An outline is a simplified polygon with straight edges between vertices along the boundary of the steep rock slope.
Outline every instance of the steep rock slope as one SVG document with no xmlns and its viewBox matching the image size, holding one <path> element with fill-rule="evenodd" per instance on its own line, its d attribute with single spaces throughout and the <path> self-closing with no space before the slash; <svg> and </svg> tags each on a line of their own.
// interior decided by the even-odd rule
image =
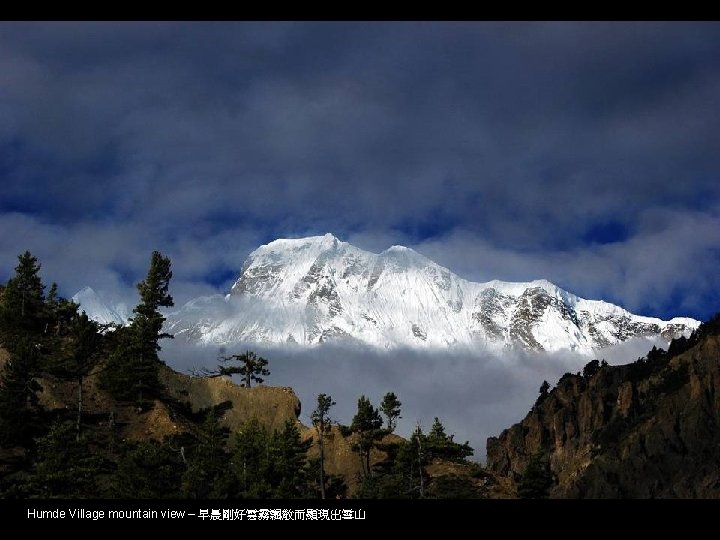
<svg viewBox="0 0 720 540">
<path fill-rule="evenodd" d="M 222 422 L 234 432 L 245 422 L 256 417 L 260 423 L 271 430 L 282 429 L 284 422 L 289 419 L 296 420 L 300 413 L 300 401 L 291 388 L 282 387 L 260 386 L 249 388 L 240 387 L 227 377 L 219 377 L 207 378 L 184 375 L 167 368 L 163 368 L 160 378 L 170 397 L 189 404 L 194 411 L 213 407 L 228 401 L 232 406 L 223 413 Z"/>
<path fill-rule="evenodd" d="M 669 353 L 651 351 L 646 359 L 624 366 L 603 366 L 595 374 L 564 376 L 545 400 L 535 406 L 521 422 L 504 431 L 499 437 L 487 439 L 488 468 L 494 473 L 518 481 L 532 457 L 539 456 L 548 463 L 554 478 L 551 495 L 557 497 L 720 497 L 720 319 L 702 326 L 690 341 L 671 345 Z"/>
</svg>

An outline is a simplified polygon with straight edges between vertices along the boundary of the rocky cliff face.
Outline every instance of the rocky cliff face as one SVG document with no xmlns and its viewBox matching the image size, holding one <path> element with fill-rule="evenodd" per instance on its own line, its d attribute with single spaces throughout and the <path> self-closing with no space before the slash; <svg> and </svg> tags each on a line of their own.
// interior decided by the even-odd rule
<svg viewBox="0 0 720 540">
<path fill-rule="evenodd" d="M 540 456 L 549 463 L 554 480 L 549 494 L 554 497 L 598 498 L 603 497 L 720 497 L 720 340 L 720 318 L 712 324 L 704 325 L 690 341 L 675 342 L 668 353 L 652 351 L 645 360 L 622 366 L 603 366 L 596 370 L 588 369 L 586 375 L 564 375 L 553 391 L 520 422 L 487 442 L 488 469 L 497 474 L 518 481 L 533 456 Z M 672 353 L 688 348 L 679 354 Z"/>
<path fill-rule="evenodd" d="M 240 387 L 227 377 L 218 377 L 210 378 L 194 377 L 178 373 L 168 368 L 164 368 L 159 376 L 169 396 L 179 401 L 188 403 L 194 411 L 210 408 L 228 402 L 232 405 L 223 413 L 221 421 L 234 432 L 250 419 L 255 418 L 269 430 L 281 429 L 287 420 L 297 420 L 301 410 L 300 400 L 291 388 L 285 387 L 259 386 L 248 388 Z"/>
</svg>

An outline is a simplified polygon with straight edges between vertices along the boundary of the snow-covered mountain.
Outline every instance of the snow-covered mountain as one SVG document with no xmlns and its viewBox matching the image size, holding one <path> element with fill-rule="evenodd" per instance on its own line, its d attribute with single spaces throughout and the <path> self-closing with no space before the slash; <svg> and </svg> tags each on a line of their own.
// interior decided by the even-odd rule
<svg viewBox="0 0 720 540">
<path fill-rule="evenodd" d="M 495 281 L 476 283 L 461 278 L 409 248 L 395 245 L 379 254 L 364 251 L 328 235 L 298 239 L 280 239 L 260 247 L 250 254 L 229 294 L 197 298 L 167 316 L 167 331 L 191 341 L 209 345 L 262 344 L 294 344 L 312 346 L 328 342 L 361 344 L 383 349 L 406 347 L 415 349 L 482 348 L 501 349 L 518 347 L 533 350 L 570 350 L 590 355 L 599 349 L 637 336 L 670 338 L 689 334 L 700 322 L 687 318 L 675 318 L 669 321 L 635 315 L 618 306 L 602 301 L 582 299 L 545 280 L 522 283 Z"/>
<path fill-rule="evenodd" d="M 102 324 L 108 324 L 112 323 L 120 325 L 126 325 L 129 315 L 126 305 L 122 304 L 111 308 L 98 294 L 95 290 L 90 287 L 85 287 L 73 296 L 71 300 L 80 305 L 80 311 L 84 311 L 90 318 Z"/>
</svg>

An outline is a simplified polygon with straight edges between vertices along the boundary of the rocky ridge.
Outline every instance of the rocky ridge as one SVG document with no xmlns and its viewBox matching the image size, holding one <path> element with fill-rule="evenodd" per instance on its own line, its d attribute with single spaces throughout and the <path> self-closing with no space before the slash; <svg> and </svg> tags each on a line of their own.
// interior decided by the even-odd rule
<svg viewBox="0 0 720 540">
<path fill-rule="evenodd" d="M 655 349 L 645 358 L 621 367 L 590 363 L 583 374 L 566 374 L 545 399 L 541 398 L 524 419 L 487 442 L 487 467 L 491 472 L 515 482 L 520 481 L 532 458 L 541 458 L 553 474 L 550 496 L 577 498 L 650 498 L 663 497 L 700 498 L 720 496 L 720 334 L 720 319 L 705 324 L 688 340 L 674 341 L 668 352 Z"/>
</svg>

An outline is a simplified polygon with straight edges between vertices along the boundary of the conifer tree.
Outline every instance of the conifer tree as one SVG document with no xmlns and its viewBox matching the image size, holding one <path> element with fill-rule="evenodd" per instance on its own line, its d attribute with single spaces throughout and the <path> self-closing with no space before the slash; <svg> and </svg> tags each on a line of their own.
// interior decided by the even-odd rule
<svg viewBox="0 0 720 540">
<path fill-rule="evenodd" d="M 149 350 L 160 351 L 159 340 L 165 338 L 173 338 L 170 334 L 162 333 L 162 328 L 165 318 L 158 309 L 162 307 L 170 307 L 174 305 L 173 299 L 169 292 L 169 285 L 172 275 L 170 258 L 163 256 L 159 251 L 154 251 L 151 257 L 150 267 L 146 278 L 136 286 L 140 294 L 140 303 L 134 308 L 132 321 L 145 345 Z"/>
<path fill-rule="evenodd" d="M 397 421 L 400 417 L 402 403 L 398 399 L 396 395 L 392 392 L 388 392 L 384 397 L 380 407 L 381 411 L 387 417 L 387 428 L 389 432 L 393 432 L 397 424 Z"/>
<path fill-rule="evenodd" d="M 185 472 L 187 467 L 182 458 L 183 454 L 179 451 L 184 441 L 172 441 L 161 443 L 152 441 L 143 441 L 133 444 L 127 443 L 121 447 L 121 453 L 112 485 L 112 495 L 121 498 L 146 499 L 180 498 L 182 476 Z M 177 449 L 173 447 L 173 443 L 177 443 Z M 189 437 L 183 434 L 183 438 Z"/>
<path fill-rule="evenodd" d="M 221 361 L 225 362 L 238 361 L 240 366 L 218 366 L 219 375 L 231 376 L 238 373 L 242 378 L 241 386 L 248 388 L 252 387 L 250 382 L 254 381 L 260 384 L 265 381 L 261 376 L 265 377 L 270 375 L 270 371 L 266 368 L 268 362 L 265 358 L 257 356 L 255 352 L 247 351 L 240 355 L 233 355 L 225 357 L 221 357 Z"/>
<path fill-rule="evenodd" d="M 158 308 L 174 306 L 173 300 L 168 291 L 172 276 L 170 259 L 155 251 L 152 255 L 149 269 L 146 279 L 137 285 L 140 296 L 140 303 L 133 310 L 135 315 L 128 327 L 119 329 L 113 339 L 117 344 L 101 377 L 101 384 L 118 399 L 127 400 L 135 400 L 141 405 L 159 391 L 158 373 L 161 362 L 157 353 L 161 350 L 159 340 L 173 336 L 162 332 L 162 326 L 165 319 Z"/>
<path fill-rule="evenodd" d="M 70 322 L 68 338 L 57 362 L 56 372 L 60 376 L 74 380 L 77 386 L 76 440 L 80 439 L 81 432 L 83 405 L 83 381 L 96 365 L 100 357 L 102 337 L 98 323 L 89 319 L 85 312 L 77 314 Z"/>
<path fill-rule="evenodd" d="M 370 455 L 376 441 L 383 436 L 382 428 L 383 420 L 378 410 L 374 408 L 367 397 L 363 395 L 358 399 L 357 411 L 352 421 L 351 430 L 357 434 L 357 441 L 353 446 L 353 448 L 361 458 L 364 476 L 368 477 L 372 475 L 370 464 Z"/>
<path fill-rule="evenodd" d="M 37 346 L 31 339 L 25 337 L 15 343 L 9 359 L 0 374 L 0 446 L 26 445 L 31 443 L 37 428 L 37 419 L 39 411 L 39 399 L 36 392 L 43 390 L 36 378 L 39 374 L 39 354 Z"/>
<path fill-rule="evenodd" d="M 72 422 L 54 423 L 48 434 L 38 440 L 38 459 L 34 476 L 31 483 L 35 495 L 43 498 L 58 497 L 67 498 L 100 496 L 99 490 L 98 475 L 102 473 L 103 460 L 92 451 L 85 440 L 77 440 L 75 436 L 75 427 Z"/>
<path fill-rule="evenodd" d="M 238 495 L 243 498 L 296 498 L 308 496 L 308 476 L 311 472 L 307 459 L 307 451 L 312 442 L 302 440 L 296 421 L 289 419 L 284 423 L 282 428 L 271 433 L 254 418 L 242 425 L 236 433 L 233 447 L 232 460 L 238 487 Z"/>
<path fill-rule="evenodd" d="M 406 468 L 408 475 L 409 492 L 414 494 L 416 487 L 419 498 L 423 498 L 425 494 L 424 485 L 425 487 L 425 466 L 428 462 L 427 455 L 424 442 L 426 438 L 422 430 L 419 421 L 409 441 L 407 452 L 404 453 Z M 417 484 L 415 484 L 415 470 L 417 473 Z"/>
<path fill-rule="evenodd" d="M 161 349 L 159 343 L 160 339 L 173 337 L 169 334 L 161 332 L 165 318 L 158 309 L 162 307 L 172 307 L 174 304 L 172 296 L 168 292 L 170 280 L 172 276 L 170 259 L 161 255 L 159 251 L 154 251 L 151 258 L 150 267 L 146 279 L 139 283 L 137 287 L 140 294 L 140 303 L 133 310 L 134 316 L 131 320 L 131 327 L 136 335 L 140 364 L 148 363 L 157 365 L 159 361 L 157 354 Z"/>
<path fill-rule="evenodd" d="M 600 370 L 601 366 L 600 361 L 595 359 L 586 364 L 583 369 L 582 373 L 584 377 L 588 379 L 591 378 Z M 548 387 L 549 389 L 549 384 Z"/>
<path fill-rule="evenodd" d="M 325 471 L 325 498 L 330 500 L 344 498 L 347 496 L 348 487 L 341 476 L 331 474 Z M 322 496 L 319 489 L 319 485 L 317 481 L 320 473 L 320 460 L 317 458 L 308 458 L 305 467 L 309 481 L 307 490 L 303 498 L 317 498 Z"/>
<path fill-rule="evenodd" d="M 57 284 L 53 282 L 47 296 L 45 307 L 45 321 L 44 334 L 57 337 L 63 335 L 67 327 L 78 312 L 79 306 L 72 301 L 58 296 Z"/>
<path fill-rule="evenodd" d="M 50 327 L 54 322 L 57 315 L 59 304 L 57 283 L 53 282 L 48 292 L 45 304 L 46 312 L 46 320 L 44 332 L 47 334 Z"/>
<path fill-rule="evenodd" d="M 321 498 L 326 499 L 324 460 L 324 448 L 325 436 L 330 430 L 331 425 L 328 413 L 330 408 L 336 404 L 329 395 L 323 393 L 318 395 L 317 400 L 317 406 L 310 416 L 318 435 L 318 440 L 320 453 L 319 466 L 320 486 Z"/>
<path fill-rule="evenodd" d="M 36 257 L 27 251 L 18 256 L 18 264 L 15 269 L 16 275 L 9 280 L 3 294 L 3 299 L 0 305 L 0 341 L 9 352 L 13 352 L 14 348 L 24 337 L 39 336 L 44 330 L 45 303 L 44 294 L 44 286 L 39 275 L 41 266 Z M 34 341 L 38 341 L 37 337 L 33 337 Z"/>
<path fill-rule="evenodd" d="M 267 451 L 270 437 L 267 431 L 259 422 L 256 417 L 241 426 L 236 433 L 233 448 L 233 462 L 235 470 L 235 474 L 238 479 L 239 495 L 244 498 L 267 498 L 271 496 L 271 489 L 266 472 L 268 468 L 269 452 Z"/>
<path fill-rule="evenodd" d="M 275 431 L 271 439 L 270 454 L 271 458 L 269 476 L 273 488 L 273 497 L 280 498 L 299 498 L 304 496 L 307 479 L 305 473 L 305 467 L 307 460 L 307 450 L 312 443 L 311 440 L 302 441 L 296 420 L 288 419 L 284 424 L 282 429 Z"/>
<path fill-rule="evenodd" d="M 430 456 L 453 460 L 463 460 L 473 454 L 473 450 L 467 441 L 463 444 L 454 442 L 454 435 L 447 435 L 444 427 L 439 418 L 435 417 L 433 425 L 424 442 Z"/>
<path fill-rule="evenodd" d="M 191 498 L 199 499 L 227 497 L 231 489 L 232 476 L 227 473 L 227 464 L 228 458 L 225 448 L 228 435 L 227 428 L 222 427 L 214 413 L 209 412 L 198 434 L 198 441 L 188 461 L 188 468 L 183 476 L 182 487 L 184 494 Z"/>
<path fill-rule="evenodd" d="M 427 437 L 429 443 L 439 445 L 447 441 L 448 437 L 445 432 L 444 426 L 437 416 L 436 418 L 435 416 L 433 424 L 429 433 Z"/>
<path fill-rule="evenodd" d="M 548 382 L 544 380 L 539 390 L 539 395 L 534 406 L 537 407 L 541 404 L 548 398 L 549 394 L 550 386 Z"/>
<path fill-rule="evenodd" d="M 154 251 L 151 258 L 150 266 L 146 279 L 137 285 L 141 301 L 133 311 L 135 315 L 132 319 L 131 328 L 134 335 L 135 347 L 134 369 L 137 380 L 135 386 L 138 392 L 138 401 L 142 403 L 143 395 L 151 395 L 155 393 L 159 385 L 158 380 L 158 370 L 161 363 L 157 353 L 161 350 L 159 343 L 160 339 L 173 337 L 169 334 L 161 332 L 165 318 L 158 309 L 162 307 L 172 307 L 174 304 L 172 296 L 168 292 L 172 275 L 170 258 L 162 256 L 159 251 Z"/>
</svg>

